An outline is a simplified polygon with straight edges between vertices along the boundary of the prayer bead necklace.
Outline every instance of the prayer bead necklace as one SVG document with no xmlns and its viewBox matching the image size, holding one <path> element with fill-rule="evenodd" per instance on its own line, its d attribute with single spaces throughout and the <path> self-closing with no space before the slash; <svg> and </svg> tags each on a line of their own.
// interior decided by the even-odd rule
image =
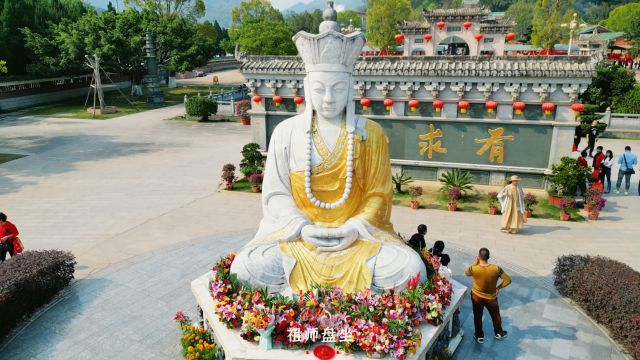
<svg viewBox="0 0 640 360">
<path fill-rule="evenodd" d="M 305 191 L 308 199 L 316 206 L 325 209 L 334 209 L 343 205 L 349 198 L 352 185 L 353 171 L 354 145 L 354 130 L 348 130 L 347 162 L 346 181 L 344 191 L 340 199 L 331 203 L 324 202 L 317 199 L 313 194 L 311 186 L 312 164 L 313 140 L 313 133 L 311 130 L 307 139 L 307 144 L 305 164 Z M 311 119 L 315 122 L 315 117 Z"/>
</svg>

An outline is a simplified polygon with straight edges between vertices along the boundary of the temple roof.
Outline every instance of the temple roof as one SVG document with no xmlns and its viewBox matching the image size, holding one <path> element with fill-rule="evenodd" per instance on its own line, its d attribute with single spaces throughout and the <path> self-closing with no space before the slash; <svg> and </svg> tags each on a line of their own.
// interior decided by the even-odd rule
<svg viewBox="0 0 640 360">
<path fill-rule="evenodd" d="M 427 20 L 432 22 L 437 21 L 448 21 L 452 20 L 456 21 L 468 21 L 486 19 L 488 18 L 491 12 L 487 9 L 483 7 L 477 7 L 465 7 L 450 9 L 423 9 L 423 17 Z"/>
<path fill-rule="evenodd" d="M 410 76 L 433 77 L 545 77 L 559 78 L 591 78 L 594 72 L 590 56 L 554 56 L 536 57 L 516 56 L 494 57 L 446 56 L 431 56 L 429 57 L 376 57 L 360 58 L 355 64 L 354 76 Z M 241 72 L 245 74 L 292 75 L 305 75 L 304 65 L 298 56 L 249 56 L 241 67 Z"/>
</svg>

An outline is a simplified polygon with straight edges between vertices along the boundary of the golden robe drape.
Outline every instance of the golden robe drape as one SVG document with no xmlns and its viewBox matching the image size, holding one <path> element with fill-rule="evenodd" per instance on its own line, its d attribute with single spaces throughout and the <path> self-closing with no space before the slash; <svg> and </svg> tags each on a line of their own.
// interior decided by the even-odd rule
<svg viewBox="0 0 640 360">
<path fill-rule="evenodd" d="M 506 203 L 507 205 L 505 209 L 503 209 L 502 218 L 501 231 L 516 232 L 523 227 L 523 225 L 526 221 L 524 214 L 520 210 L 523 204 L 520 203 L 520 199 L 517 186 L 509 185 L 506 190 L 508 199 Z"/>
</svg>

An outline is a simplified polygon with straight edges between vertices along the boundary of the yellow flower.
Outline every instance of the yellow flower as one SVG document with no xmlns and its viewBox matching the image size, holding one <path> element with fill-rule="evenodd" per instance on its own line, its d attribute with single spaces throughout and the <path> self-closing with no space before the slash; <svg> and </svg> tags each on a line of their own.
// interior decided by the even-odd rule
<svg viewBox="0 0 640 360">
<path fill-rule="evenodd" d="M 188 352 L 193 352 L 194 350 L 193 346 L 189 346 L 187 349 Z"/>
<path fill-rule="evenodd" d="M 200 345 L 197 345 L 198 350 L 203 351 L 204 349 L 203 345 L 202 344 L 198 344 Z"/>
</svg>

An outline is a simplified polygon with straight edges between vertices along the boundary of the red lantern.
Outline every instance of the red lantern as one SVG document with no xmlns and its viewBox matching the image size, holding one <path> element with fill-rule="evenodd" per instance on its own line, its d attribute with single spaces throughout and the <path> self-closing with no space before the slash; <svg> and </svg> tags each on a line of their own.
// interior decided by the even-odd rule
<svg viewBox="0 0 640 360">
<path fill-rule="evenodd" d="M 428 34 L 424 35 L 424 38 L 428 44 L 432 39 L 433 37 L 431 34 Z"/>
<path fill-rule="evenodd" d="M 259 95 L 254 95 L 252 98 L 252 100 L 256 103 L 260 103 L 262 101 L 262 97 Z"/>
<path fill-rule="evenodd" d="M 283 101 L 283 98 L 280 96 L 274 96 L 273 99 L 272 99 L 275 104 L 276 108 L 277 106 L 278 108 Z"/>
<path fill-rule="evenodd" d="M 417 108 L 420 104 L 420 102 L 419 101 L 415 99 L 411 99 L 408 103 L 408 107 L 409 106 L 411 111 L 414 112 L 415 112 Z"/>
<path fill-rule="evenodd" d="M 444 102 L 442 100 L 436 99 L 433 103 L 433 107 L 435 108 L 436 112 L 438 112 L 439 113 L 444 105 Z"/>
<path fill-rule="evenodd" d="M 467 21 L 463 23 L 463 28 L 464 26 L 465 30 L 467 30 L 473 25 L 472 22 L 468 21 Z"/>
<path fill-rule="evenodd" d="M 445 22 L 441 21 L 436 23 L 436 27 L 438 27 L 441 31 L 445 28 L 446 24 Z"/>
<path fill-rule="evenodd" d="M 398 34 L 394 36 L 394 39 L 399 43 L 403 43 L 405 38 L 403 34 Z"/>
<path fill-rule="evenodd" d="M 555 105 L 551 102 L 543 102 L 541 106 L 544 111 L 545 115 L 550 115 L 554 109 L 555 107 Z"/>
<path fill-rule="evenodd" d="M 394 104 L 394 100 L 389 98 L 385 98 L 383 103 L 386 109 L 386 110 L 390 110 L 391 106 Z"/>
<path fill-rule="evenodd" d="M 526 106 L 526 104 L 525 103 L 521 101 L 518 101 L 513 103 L 513 107 L 515 110 L 515 114 L 518 115 L 522 114 L 522 109 L 523 111 Z"/>
<path fill-rule="evenodd" d="M 458 108 L 459 108 L 461 113 L 466 113 L 467 109 L 469 108 L 470 104 L 468 101 L 462 100 L 458 102 Z"/>
<path fill-rule="evenodd" d="M 579 116 L 581 112 L 585 109 L 585 106 L 583 104 L 579 103 L 576 102 L 571 105 L 571 108 L 574 112 L 575 116 Z"/>
<path fill-rule="evenodd" d="M 496 102 L 492 100 L 489 100 L 485 102 L 485 106 L 488 112 L 489 113 L 493 113 L 494 111 L 497 107 L 497 102 Z"/>
<path fill-rule="evenodd" d="M 297 107 L 304 102 L 304 97 L 299 96 L 295 96 L 297 97 L 294 97 L 294 103 L 296 104 L 296 108 Z"/>
<path fill-rule="evenodd" d="M 509 33 L 507 33 L 505 37 L 507 41 L 509 41 L 513 40 L 516 36 L 516 34 L 511 32 Z"/>
<path fill-rule="evenodd" d="M 371 100 L 365 97 L 363 97 L 362 99 L 361 97 L 360 103 L 362 107 L 362 110 L 366 111 L 371 104 Z"/>
<path fill-rule="evenodd" d="M 476 41 L 480 42 L 482 40 L 483 36 L 483 34 L 482 34 L 478 33 L 480 34 L 475 34 L 474 37 L 476 40 Z"/>
</svg>

